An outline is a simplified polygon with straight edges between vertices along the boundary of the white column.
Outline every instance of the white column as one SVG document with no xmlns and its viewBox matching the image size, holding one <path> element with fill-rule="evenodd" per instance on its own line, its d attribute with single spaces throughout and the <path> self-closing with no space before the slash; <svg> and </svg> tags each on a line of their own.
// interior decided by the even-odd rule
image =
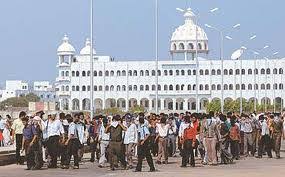
<svg viewBox="0 0 285 177">
<path fill-rule="evenodd" d="M 161 106 L 160 110 L 163 111 L 165 108 L 164 101 L 166 100 L 162 98 L 159 100 L 161 100 L 160 103 L 161 101 Z"/>
<path fill-rule="evenodd" d="M 174 97 L 173 102 L 173 109 L 175 112 L 176 108 L 176 99 Z"/>
<path fill-rule="evenodd" d="M 188 99 L 184 99 L 183 102 L 183 110 L 186 111 L 188 110 L 188 101 L 187 103 Z"/>
</svg>

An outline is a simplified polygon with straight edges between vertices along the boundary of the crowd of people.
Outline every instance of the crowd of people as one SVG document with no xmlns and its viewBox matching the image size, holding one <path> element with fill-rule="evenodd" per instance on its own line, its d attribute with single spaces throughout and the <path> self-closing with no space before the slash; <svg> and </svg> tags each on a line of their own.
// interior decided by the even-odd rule
<svg viewBox="0 0 285 177">
<path fill-rule="evenodd" d="M 179 114 L 175 113 L 171 114 L 166 114 L 162 113 L 158 115 L 154 114 L 145 115 L 144 113 L 119 115 L 97 115 L 93 119 L 81 112 L 73 114 L 58 113 L 58 115 L 52 114 L 45 116 L 43 110 L 32 116 L 27 116 L 25 112 L 20 112 L 19 117 L 13 121 L 11 127 L 11 142 L 15 142 L 16 148 L 16 158 L 18 164 L 23 164 L 24 160 L 22 156 L 24 152 L 27 163 L 27 170 L 34 170 L 43 168 L 44 161 L 48 164 L 48 168 L 56 168 L 69 169 L 71 166 L 71 160 L 73 157 L 73 168 L 78 169 L 83 156 L 86 151 L 90 152 L 90 162 L 98 162 L 99 168 L 105 168 L 110 167 L 111 171 L 119 168 L 128 169 L 132 169 L 136 172 L 142 171 L 142 163 L 145 158 L 151 172 L 155 171 L 157 165 L 169 163 L 169 157 L 174 157 L 181 156 L 181 167 L 184 168 L 188 166 L 195 167 L 195 160 L 200 159 L 203 165 L 231 164 L 235 160 L 239 160 L 241 156 L 247 157 L 254 156 L 261 159 L 266 154 L 269 158 L 273 158 L 272 150 L 277 159 L 280 159 L 281 138 L 285 139 L 285 126 L 284 115 L 276 113 L 250 114 L 243 114 L 239 115 L 231 112 L 225 114 L 210 112 L 209 114 L 188 112 Z M 137 163 L 133 163 L 136 156 Z M 57 162 L 60 158 L 60 167 Z M 0 130 L 3 134 L 2 126 Z"/>
<path fill-rule="evenodd" d="M 0 147 L 9 146 L 12 144 L 11 137 L 11 132 L 12 120 L 11 116 L 7 114 L 5 118 L 3 118 L 0 114 Z"/>
</svg>

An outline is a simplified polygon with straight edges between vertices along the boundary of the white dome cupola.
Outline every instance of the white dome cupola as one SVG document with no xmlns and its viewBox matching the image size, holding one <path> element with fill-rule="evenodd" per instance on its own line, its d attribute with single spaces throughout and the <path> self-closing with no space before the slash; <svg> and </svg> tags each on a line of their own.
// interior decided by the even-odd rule
<svg viewBox="0 0 285 177">
<path fill-rule="evenodd" d="M 180 53 L 184 53 L 185 55 L 185 60 L 187 60 L 187 56 L 189 53 L 192 54 L 192 58 L 194 59 L 194 56 L 196 52 L 196 49 L 198 49 L 198 53 L 203 53 L 208 54 L 209 50 L 208 49 L 208 38 L 204 30 L 195 23 L 195 19 L 196 17 L 195 15 L 189 7 L 185 12 L 184 15 L 185 19 L 185 23 L 177 28 L 175 30 L 172 35 L 172 37 L 170 43 L 171 43 L 170 52 L 172 56 L 175 54 Z M 197 42 L 197 47 L 196 44 L 196 40 Z"/>
<path fill-rule="evenodd" d="M 80 55 L 89 55 L 92 53 L 90 52 L 91 46 L 91 42 L 89 38 L 87 38 L 85 43 L 85 47 L 81 49 L 83 50 L 80 51 Z M 95 49 L 93 47 L 93 53 L 95 56 L 96 52 Z"/>
<path fill-rule="evenodd" d="M 65 36 L 63 37 L 61 45 L 58 47 L 57 52 L 58 55 L 74 55 L 76 51 L 75 50 L 73 46 L 69 43 L 69 39 L 67 35 L 63 35 Z"/>
</svg>

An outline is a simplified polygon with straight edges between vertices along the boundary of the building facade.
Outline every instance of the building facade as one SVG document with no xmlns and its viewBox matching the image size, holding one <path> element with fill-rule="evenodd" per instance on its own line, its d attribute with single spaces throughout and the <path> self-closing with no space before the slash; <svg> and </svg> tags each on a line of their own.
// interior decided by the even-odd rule
<svg viewBox="0 0 285 177">
<path fill-rule="evenodd" d="M 130 108 L 136 105 L 140 105 L 149 111 L 155 111 L 156 90 L 158 88 L 158 107 L 159 111 L 176 110 L 174 111 L 196 110 L 205 111 L 207 103 L 216 99 L 233 100 L 241 98 L 248 100 L 255 100 L 259 103 L 266 103 L 271 104 L 274 102 L 282 105 L 285 98 L 284 87 L 285 76 L 284 71 L 285 59 L 255 60 L 235 60 L 225 59 L 224 61 L 207 59 L 200 57 L 196 57 L 197 54 L 202 55 L 208 54 L 208 39 L 206 34 L 203 29 L 194 23 L 194 15 L 189 8 L 184 15 L 186 22 L 175 30 L 170 41 L 170 53 L 173 59 L 167 60 L 160 60 L 158 64 L 158 71 L 156 72 L 156 62 L 148 60 L 144 61 L 114 61 L 110 56 L 98 56 L 93 48 L 94 58 L 94 101 L 94 108 L 98 110 L 114 107 L 118 107 L 126 111 Z M 56 90 L 61 110 L 90 110 L 90 92 L 91 88 L 90 83 L 90 40 L 87 39 L 84 47 L 78 55 L 66 35 L 57 51 L 58 57 L 58 73 Z M 176 56 L 183 54 L 183 60 L 175 60 Z M 158 75 L 158 86 L 156 87 L 156 74 Z"/>
</svg>

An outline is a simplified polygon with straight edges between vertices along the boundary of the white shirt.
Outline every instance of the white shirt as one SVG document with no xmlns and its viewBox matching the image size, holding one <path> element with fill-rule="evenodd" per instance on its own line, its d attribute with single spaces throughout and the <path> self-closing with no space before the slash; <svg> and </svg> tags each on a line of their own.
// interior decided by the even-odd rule
<svg viewBox="0 0 285 177">
<path fill-rule="evenodd" d="M 179 128 L 179 132 L 178 135 L 179 137 L 183 137 L 184 133 L 184 131 L 188 126 L 189 128 L 189 123 L 185 123 L 184 121 L 182 122 L 181 123 L 181 124 Z"/>
<path fill-rule="evenodd" d="M 164 138 L 165 137 L 168 135 L 169 125 L 168 124 L 166 125 L 161 124 L 157 124 L 156 129 L 156 134 L 157 132 L 159 136 Z"/>
<path fill-rule="evenodd" d="M 261 126 L 262 130 L 261 134 L 262 136 L 267 135 L 269 135 L 270 131 L 269 133 L 269 128 L 266 122 L 267 121 L 263 121 L 262 123 L 261 121 Z"/>
<path fill-rule="evenodd" d="M 246 121 L 242 121 L 241 124 L 241 131 L 245 132 L 246 133 L 251 133 L 253 131 L 251 122 L 248 120 L 244 120 Z"/>
<path fill-rule="evenodd" d="M 176 133 L 176 130 L 177 128 L 175 120 L 172 121 L 172 127 L 169 123 L 169 133 L 168 131 L 169 135 L 172 135 Z"/>
<path fill-rule="evenodd" d="M 55 136 L 61 136 L 59 135 L 64 134 L 64 129 L 60 120 L 57 120 L 59 119 L 53 121 L 49 120 L 47 122 L 47 131 L 48 137 Z"/>
<path fill-rule="evenodd" d="M 99 140 L 104 141 L 109 141 L 110 139 L 110 133 L 105 133 L 105 127 L 103 125 L 100 127 L 99 136 Z"/>
<path fill-rule="evenodd" d="M 138 139 L 137 128 L 135 124 L 133 122 L 127 129 L 126 133 L 125 131 L 124 144 L 137 143 L 138 140 L 136 139 Z"/>
</svg>

